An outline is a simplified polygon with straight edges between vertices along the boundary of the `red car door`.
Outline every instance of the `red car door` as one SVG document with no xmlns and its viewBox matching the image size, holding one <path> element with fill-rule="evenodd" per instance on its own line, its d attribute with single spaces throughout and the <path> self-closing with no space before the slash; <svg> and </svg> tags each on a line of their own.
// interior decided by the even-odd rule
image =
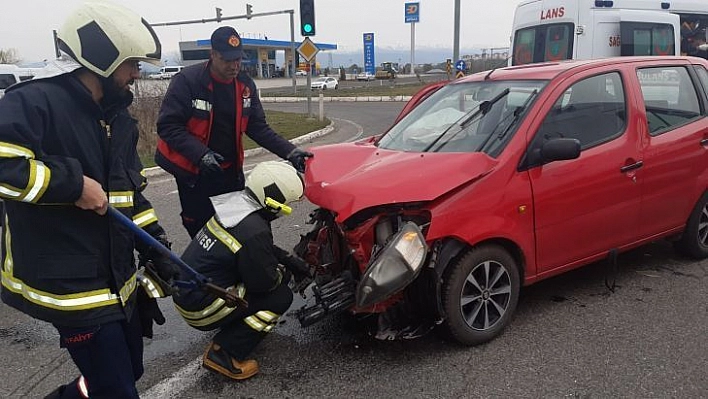
<svg viewBox="0 0 708 399">
<path fill-rule="evenodd" d="M 699 94 L 685 65 L 644 68 L 638 68 L 636 72 L 641 89 L 637 96 L 641 107 L 645 108 L 646 112 L 641 121 L 644 127 L 644 166 L 642 188 L 641 220 L 642 236 L 648 237 L 683 227 L 694 205 L 705 189 L 699 182 L 699 177 L 708 170 L 707 144 L 703 141 L 708 140 L 708 118 L 701 113 Z"/>
<path fill-rule="evenodd" d="M 563 269 L 605 256 L 608 250 L 624 245 L 634 240 L 638 233 L 639 209 L 642 166 L 638 135 L 635 128 L 628 127 L 628 112 L 632 115 L 627 99 L 626 78 L 618 70 L 588 77 L 589 72 L 573 76 L 572 81 L 553 91 L 557 98 L 538 129 L 531 143 L 532 148 L 542 142 L 557 137 L 575 138 L 581 142 L 581 153 L 578 159 L 554 162 L 528 169 L 534 197 L 537 268 L 540 278 L 544 274 L 555 274 Z"/>
</svg>

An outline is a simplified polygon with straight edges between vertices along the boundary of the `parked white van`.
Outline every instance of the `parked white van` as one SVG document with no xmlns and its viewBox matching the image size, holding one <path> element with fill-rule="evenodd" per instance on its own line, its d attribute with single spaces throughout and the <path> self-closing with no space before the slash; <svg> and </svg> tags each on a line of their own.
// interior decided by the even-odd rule
<svg viewBox="0 0 708 399">
<path fill-rule="evenodd" d="M 169 79 L 181 71 L 185 67 L 181 66 L 164 66 L 160 68 L 159 72 L 149 75 L 148 74 L 148 78 L 153 79 Z"/>
</svg>

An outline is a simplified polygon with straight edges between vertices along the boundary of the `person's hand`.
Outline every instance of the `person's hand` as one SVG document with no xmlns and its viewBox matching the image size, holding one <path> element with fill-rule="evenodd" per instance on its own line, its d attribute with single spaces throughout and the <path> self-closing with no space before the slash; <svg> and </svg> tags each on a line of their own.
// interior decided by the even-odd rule
<svg viewBox="0 0 708 399">
<path fill-rule="evenodd" d="M 220 163 L 224 161 L 223 156 L 216 152 L 209 150 L 201 159 L 199 165 L 199 170 L 201 175 L 206 176 L 218 176 L 224 173 L 221 167 Z"/>
<path fill-rule="evenodd" d="M 295 148 L 288 154 L 287 159 L 293 166 L 298 172 L 303 173 L 305 172 L 305 163 L 306 159 L 315 156 L 311 153 L 297 148 Z"/>
<path fill-rule="evenodd" d="M 144 253 L 139 254 L 139 267 L 144 267 L 146 272 L 160 285 L 165 293 L 169 294 L 173 292 L 172 283 L 180 277 L 180 267 L 169 258 L 161 253 L 157 249 L 151 248 Z M 154 238 L 168 249 L 171 249 L 171 243 L 167 238 L 166 234 L 162 233 Z"/>
<path fill-rule="evenodd" d="M 290 255 L 279 260 L 282 265 L 292 273 L 294 277 L 296 282 L 305 278 L 313 276 L 312 275 L 309 265 L 302 259 L 294 255 Z"/>
<path fill-rule="evenodd" d="M 137 293 L 136 309 L 141 325 L 142 336 L 148 338 L 153 338 L 153 323 L 160 325 L 164 324 L 166 320 L 159 307 L 155 298 L 150 298 L 142 288 L 138 288 Z"/>
<path fill-rule="evenodd" d="M 104 215 L 107 211 L 108 203 L 108 199 L 107 195 L 100 184 L 95 180 L 83 175 L 83 189 L 80 197 L 74 204 L 78 207 L 85 210 L 91 210 L 100 215 Z"/>
</svg>

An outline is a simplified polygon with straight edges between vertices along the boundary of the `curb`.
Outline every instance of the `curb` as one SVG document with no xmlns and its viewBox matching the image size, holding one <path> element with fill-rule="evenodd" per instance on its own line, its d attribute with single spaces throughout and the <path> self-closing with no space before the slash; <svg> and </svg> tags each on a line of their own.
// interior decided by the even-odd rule
<svg viewBox="0 0 708 399">
<path fill-rule="evenodd" d="M 329 125 L 322 129 L 308 133 L 290 140 L 295 146 L 312 140 L 330 133 L 334 130 L 334 124 L 332 121 Z M 155 177 L 169 174 L 159 166 L 144 169 L 144 174 L 146 178 Z M 261 147 L 251 149 L 244 151 L 244 158 L 246 158 L 264 153 L 269 151 Z"/>
</svg>

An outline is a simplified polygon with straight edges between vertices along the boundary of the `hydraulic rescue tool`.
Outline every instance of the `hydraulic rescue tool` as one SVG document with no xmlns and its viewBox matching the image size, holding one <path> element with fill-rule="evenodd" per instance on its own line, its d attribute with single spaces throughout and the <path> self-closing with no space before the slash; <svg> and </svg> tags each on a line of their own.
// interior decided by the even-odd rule
<svg viewBox="0 0 708 399">
<path fill-rule="evenodd" d="M 130 229 L 136 236 L 141 241 L 160 253 L 188 273 L 192 277 L 189 281 L 178 280 L 172 281 L 173 286 L 185 288 L 198 288 L 213 294 L 224 300 L 227 307 L 234 307 L 245 308 L 249 305 L 246 300 L 237 296 L 233 291 L 221 287 L 214 284 L 206 277 L 195 270 L 187 264 L 173 252 L 145 231 L 136 225 L 133 221 L 116 209 L 108 206 L 108 214 L 116 220 L 122 225 Z"/>
</svg>

